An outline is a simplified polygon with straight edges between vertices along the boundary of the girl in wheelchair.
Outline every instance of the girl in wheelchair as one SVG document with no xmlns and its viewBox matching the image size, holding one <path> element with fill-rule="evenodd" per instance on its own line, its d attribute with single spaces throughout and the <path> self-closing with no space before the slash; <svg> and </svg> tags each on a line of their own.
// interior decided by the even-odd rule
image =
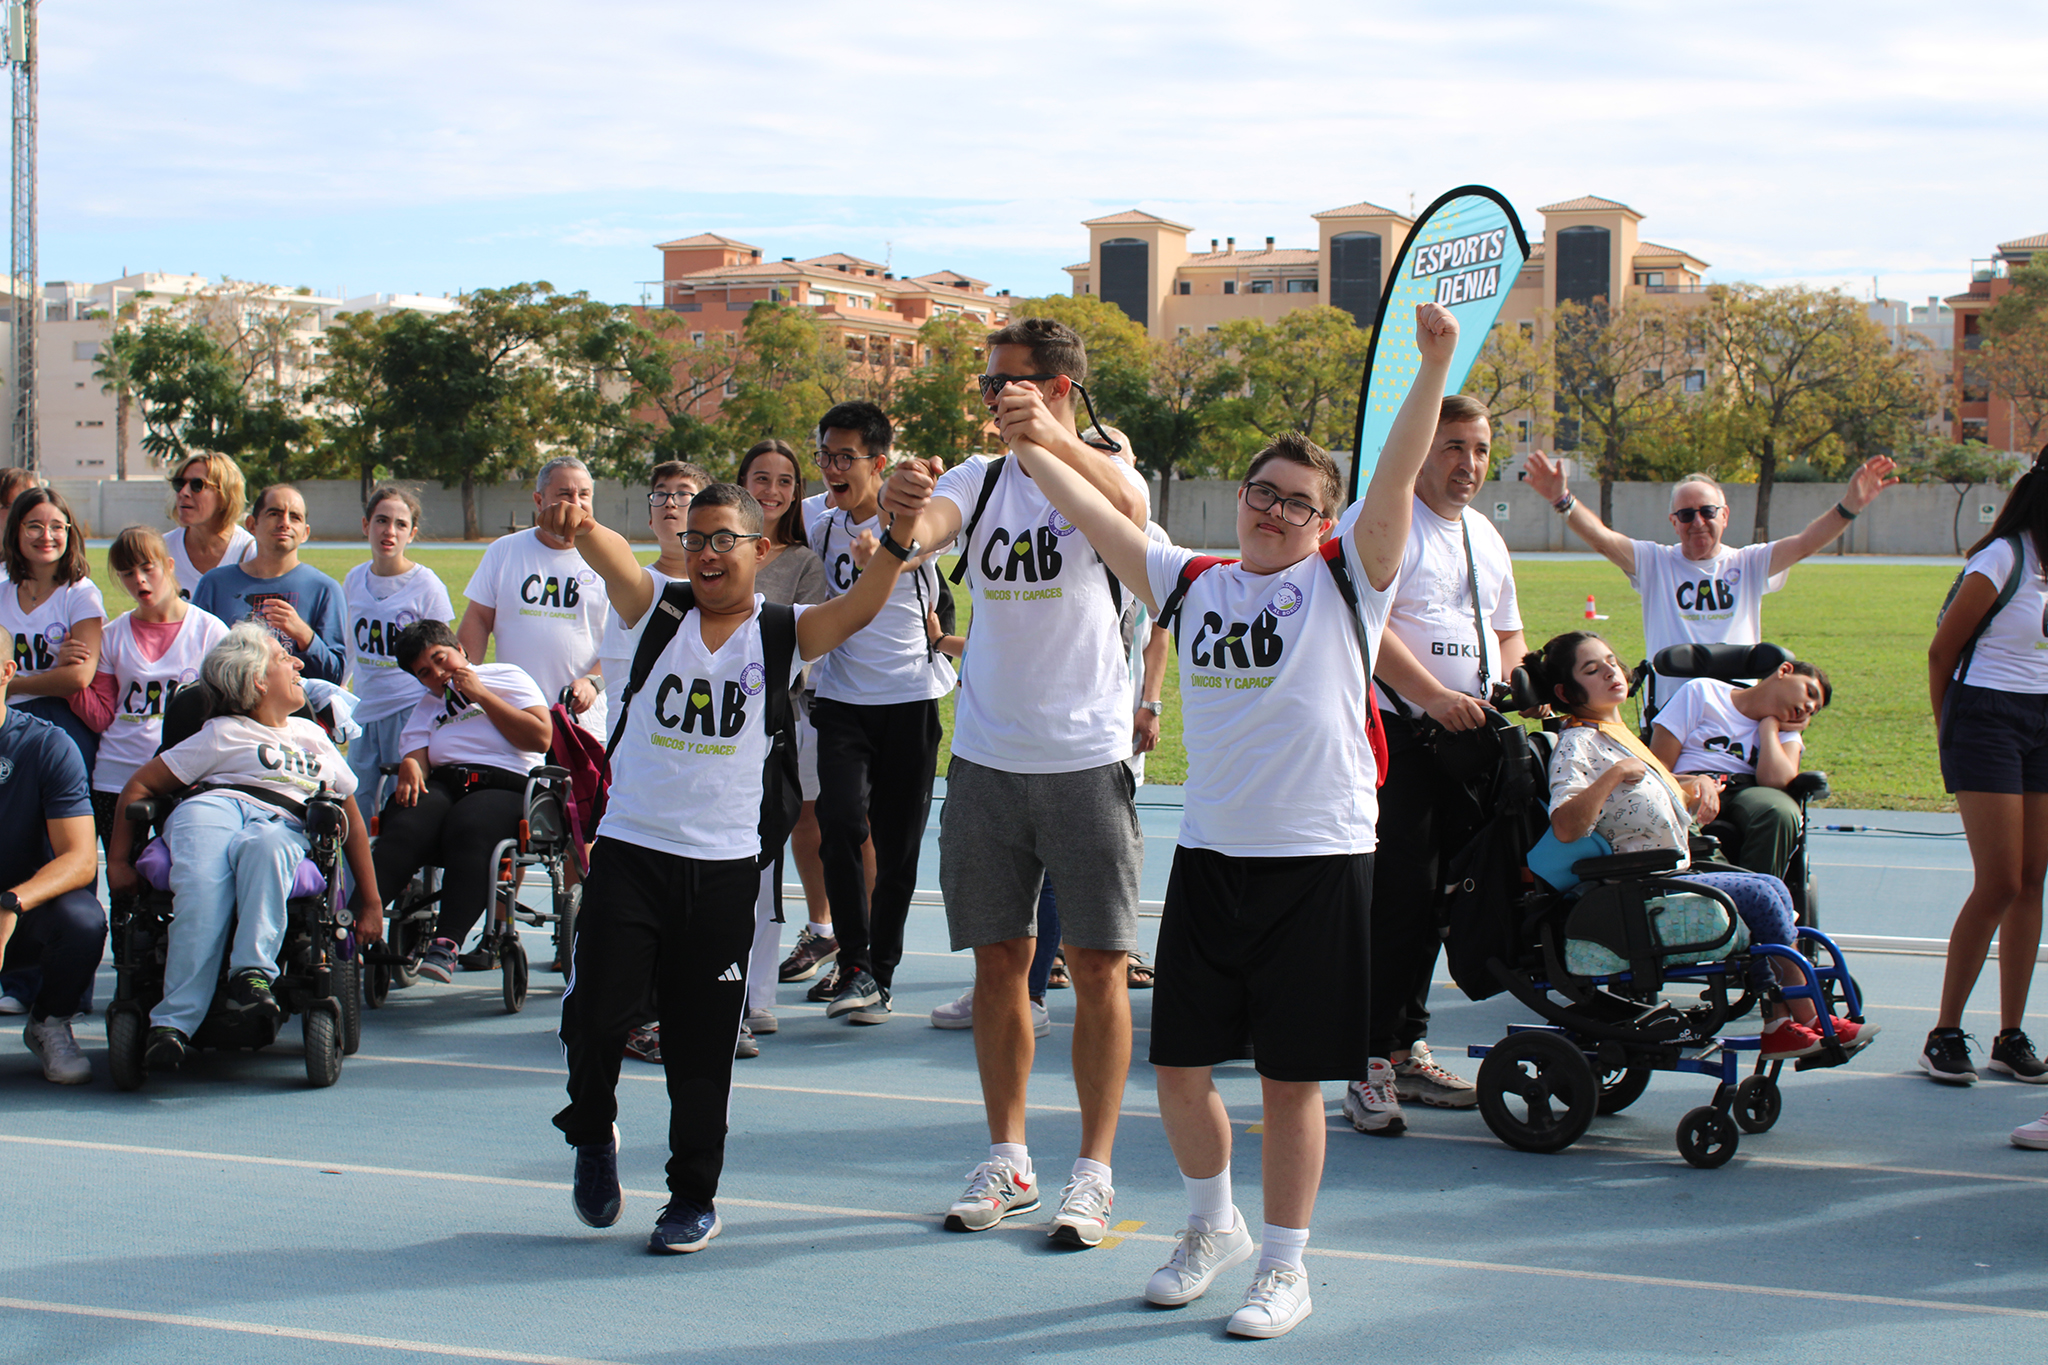
<svg viewBox="0 0 2048 1365">
<path fill-rule="evenodd" d="M 545 695 L 523 669 L 511 664 L 471 665 L 446 622 L 429 618 L 404 627 L 396 641 L 397 662 L 428 690 L 405 724 L 400 744 L 403 754 L 392 798 L 382 813 L 373 860 L 381 899 L 390 904 L 421 867 L 430 863 L 445 869 L 435 934 L 420 963 L 419 974 L 443 983 L 452 982 L 460 944 L 488 907 L 496 879 L 491 854 L 502 840 L 518 836 L 530 770 L 545 764 L 553 728 Z"/>
<path fill-rule="evenodd" d="M 1690 826 L 1711 821 L 1718 811 L 1719 783 L 1712 775 L 1673 776 L 1620 717 L 1631 679 L 1605 639 L 1575 630 L 1556 637 L 1522 661 L 1539 693 L 1560 703 L 1569 718 L 1558 739 L 1549 770 L 1551 830 L 1567 845 L 1597 832 L 1619 853 L 1673 849 L 1680 854 L 1678 877 L 1723 891 L 1735 905 L 1754 942 L 1791 946 L 1795 933 L 1791 896 L 1778 877 L 1741 870 L 1689 871 Z M 1807 1056 L 1823 1046 L 1813 1002 L 1798 998 L 1774 1004 L 1762 1035 L 1762 1058 L 1769 1061 Z M 1834 1034 L 1846 1049 L 1861 1046 L 1875 1036 L 1878 1026 L 1834 1019 Z M 1798 970 L 1773 957 L 1774 968 L 1795 984 L 1804 980 Z"/>
<path fill-rule="evenodd" d="M 355 921 L 358 937 L 373 940 L 382 932 L 382 907 L 374 888 L 367 830 L 353 799 L 355 778 L 320 724 L 294 714 L 307 704 L 298 662 L 265 627 L 247 621 L 236 625 L 203 658 L 199 673 L 220 708 L 196 733 L 151 758 L 128 780 L 116 808 L 150 797 L 185 792 L 164 826 L 176 914 L 169 933 L 162 999 L 152 1011 L 144 1062 L 150 1070 L 174 1069 L 183 1061 L 214 1000 L 222 956 L 228 954 L 227 1010 L 240 1017 L 275 1026 L 284 1013 L 270 990 L 287 928 L 287 905 L 300 864 L 311 846 L 303 822 L 306 801 L 325 787 L 344 799 L 348 823 L 345 851 L 360 890 Z M 142 886 L 133 861 L 134 823 L 121 818 L 113 823 L 108 852 L 108 884 L 115 895 L 134 895 Z"/>
</svg>

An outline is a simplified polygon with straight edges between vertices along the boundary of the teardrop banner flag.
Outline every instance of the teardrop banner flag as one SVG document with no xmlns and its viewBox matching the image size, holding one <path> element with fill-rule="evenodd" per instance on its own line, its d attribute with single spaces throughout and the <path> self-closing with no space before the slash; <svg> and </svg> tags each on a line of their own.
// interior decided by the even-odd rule
<svg viewBox="0 0 2048 1365">
<path fill-rule="evenodd" d="M 1394 262 L 1371 337 L 1362 384 L 1348 497 L 1354 501 L 1374 466 L 1420 363 L 1415 338 L 1415 307 L 1432 300 L 1447 307 L 1460 323 L 1460 336 L 1446 381 L 1446 394 L 1459 392 L 1526 260 L 1530 247 L 1517 215 L 1502 195 L 1484 186 L 1466 184 L 1434 200 L 1413 225 Z"/>
</svg>

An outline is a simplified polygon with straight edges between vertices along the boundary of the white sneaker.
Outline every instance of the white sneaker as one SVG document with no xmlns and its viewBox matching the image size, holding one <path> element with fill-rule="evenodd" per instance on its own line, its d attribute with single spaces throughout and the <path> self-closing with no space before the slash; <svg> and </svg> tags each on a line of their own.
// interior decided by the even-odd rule
<svg viewBox="0 0 2048 1365">
<path fill-rule="evenodd" d="M 41 1062 L 46 1079 L 57 1084 L 79 1084 L 89 1082 L 92 1076 L 91 1066 L 74 1039 L 70 1020 L 53 1017 L 42 1021 L 29 1023 L 24 1033 L 24 1040 L 28 1048 Z"/>
<path fill-rule="evenodd" d="M 991 1229 L 1008 1216 L 1038 1209 L 1040 1202 L 1035 1176 L 1022 1175 L 1006 1160 L 992 1159 L 982 1163 L 969 1173 L 968 1184 L 962 1196 L 950 1206 L 943 1225 L 948 1231 L 971 1232 Z"/>
<path fill-rule="evenodd" d="M 1114 1199 L 1113 1187 L 1092 1172 L 1075 1172 L 1062 1192 L 1058 1209 L 1049 1234 L 1053 1241 L 1066 1245 L 1092 1248 L 1100 1244 L 1106 1234 Z"/>
<path fill-rule="evenodd" d="M 0 1015 L 19 1015 L 28 1013 L 30 1009 L 30 1003 L 9 994 L 0 994 Z"/>
<path fill-rule="evenodd" d="M 2018 1147 L 2039 1150 L 2048 1150 L 2048 1114 L 2043 1117 L 2014 1129 L 2010 1136 L 2012 1144 Z"/>
<path fill-rule="evenodd" d="M 1397 1098 L 1435 1107 L 1452 1108 L 1470 1108 L 1477 1104 L 1477 1092 L 1474 1083 L 1435 1064 L 1427 1044 L 1419 1040 L 1412 1045 L 1409 1059 L 1394 1068 L 1394 1087 Z"/>
<path fill-rule="evenodd" d="M 1393 1068 L 1383 1059 L 1373 1058 L 1369 1064 L 1367 1080 L 1347 1084 L 1343 1110 L 1356 1131 L 1371 1135 L 1389 1137 L 1398 1136 L 1405 1132 L 1405 1121 L 1395 1089 Z"/>
<path fill-rule="evenodd" d="M 1229 1319 L 1226 1330 L 1229 1335 L 1254 1338 L 1274 1338 L 1288 1333 L 1312 1312 L 1312 1302 L 1302 1273 L 1287 1267 L 1274 1267 L 1258 1272 L 1246 1294 L 1243 1306 Z"/>
<path fill-rule="evenodd" d="M 971 1029 L 973 1025 L 973 1001 L 974 989 L 971 985 L 957 999 L 932 1009 L 930 1016 L 931 1025 L 936 1028 L 954 1030 Z"/>
<path fill-rule="evenodd" d="M 931 1025 L 936 1028 L 952 1030 L 972 1029 L 973 1025 L 973 1002 L 974 988 L 971 986 L 956 999 L 933 1009 L 930 1015 Z M 1031 1000 L 1030 1007 L 1034 1037 L 1042 1039 L 1050 1035 L 1052 1027 L 1048 1008 L 1043 1001 Z"/>
<path fill-rule="evenodd" d="M 1180 1307 L 1202 1296 L 1218 1273 L 1242 1262 L 1258 1250 L 1241 1213 L 1233 1207 L 1234 1227 L 1227 1232 L 1200 1232 L 1191 1227 L 1181 1229 L 1179 1244 L 1166 1263 L 1149 1280 L 1144 1295 L 1146 1302 L 1163 1307 Z"/>
</svg>

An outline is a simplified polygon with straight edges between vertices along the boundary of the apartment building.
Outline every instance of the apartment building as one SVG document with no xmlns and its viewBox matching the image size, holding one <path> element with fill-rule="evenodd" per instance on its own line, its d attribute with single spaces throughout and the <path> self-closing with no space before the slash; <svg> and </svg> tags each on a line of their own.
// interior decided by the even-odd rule
<svg viewBox="0 0 2048 1365">
<path fill-rule="evenodd" d="M 2010 272 L 2032 262 L 2034 254 L 2048 250 L 2048 232 L 2000 243 L 1991 257 L 1973 261 L 1969 289 L 1945 300 L 1953 315 L 1953 375 L 1956 419 L 1953 439 L 1981 441 L 1994 448 L 2009 450 L 2032 444 L 2024 419 L 2017 421 L 2010 401 L 1992 392 L 1986 380 L 1972 362 L 1983 341 L 1982 323 L 1984 314 L 2011 291 Z"/>
</svg>

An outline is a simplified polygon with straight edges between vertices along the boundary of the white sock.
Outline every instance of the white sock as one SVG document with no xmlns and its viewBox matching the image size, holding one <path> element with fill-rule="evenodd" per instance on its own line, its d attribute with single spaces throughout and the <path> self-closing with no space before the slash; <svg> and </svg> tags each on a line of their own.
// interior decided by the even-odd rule
<svg viewBox="0 0 2048 1365">
<path fill-rule="evenodd" d="M 832 926 L 814 921 L 810 921 L 807 926 L 810 932 L 814 935 L 828 938 L 833 936 Z"/>
<path fill-rule="evenodd" d="M 1216 1233 L 1229 1231 L 1236 1223 L 1230 1170 L 1226 1167 L 1219 1175 L 1207 1178 L 1182 1177 L 1189 1204 L 1189 1226 L 1199 1232 Z"/>
<path fill-rule="evenodd" d="M 1258 1268 L 1260 1272 L 1277 1268 L 1291 1269 L 1296 1272 L 1305 1272 L 1304 1255 L 1309 1235 L 1309 1228 L 1293 1229 L 1266 1223 L 1263 1227 L 1262 1253 Z"/>
<path fill-rule="evenodd" d="M 993 1143 L 990 1147 L 990 1159 L 1006 1161 L 1019 1175 L 1029 1178 L 1034 1172 L 1026 1144 L 1018 1143 Z"/>
<path fill-rule="evenodd" d="M 1077 1158 L 1072 1167 L 1072 1175 L 1092 1174 L 1105 1184 L 1112 1184 L 1112 1174 L 1110 1166 L 1101 1162 L 1086 1158 Z"/>
</svg>

